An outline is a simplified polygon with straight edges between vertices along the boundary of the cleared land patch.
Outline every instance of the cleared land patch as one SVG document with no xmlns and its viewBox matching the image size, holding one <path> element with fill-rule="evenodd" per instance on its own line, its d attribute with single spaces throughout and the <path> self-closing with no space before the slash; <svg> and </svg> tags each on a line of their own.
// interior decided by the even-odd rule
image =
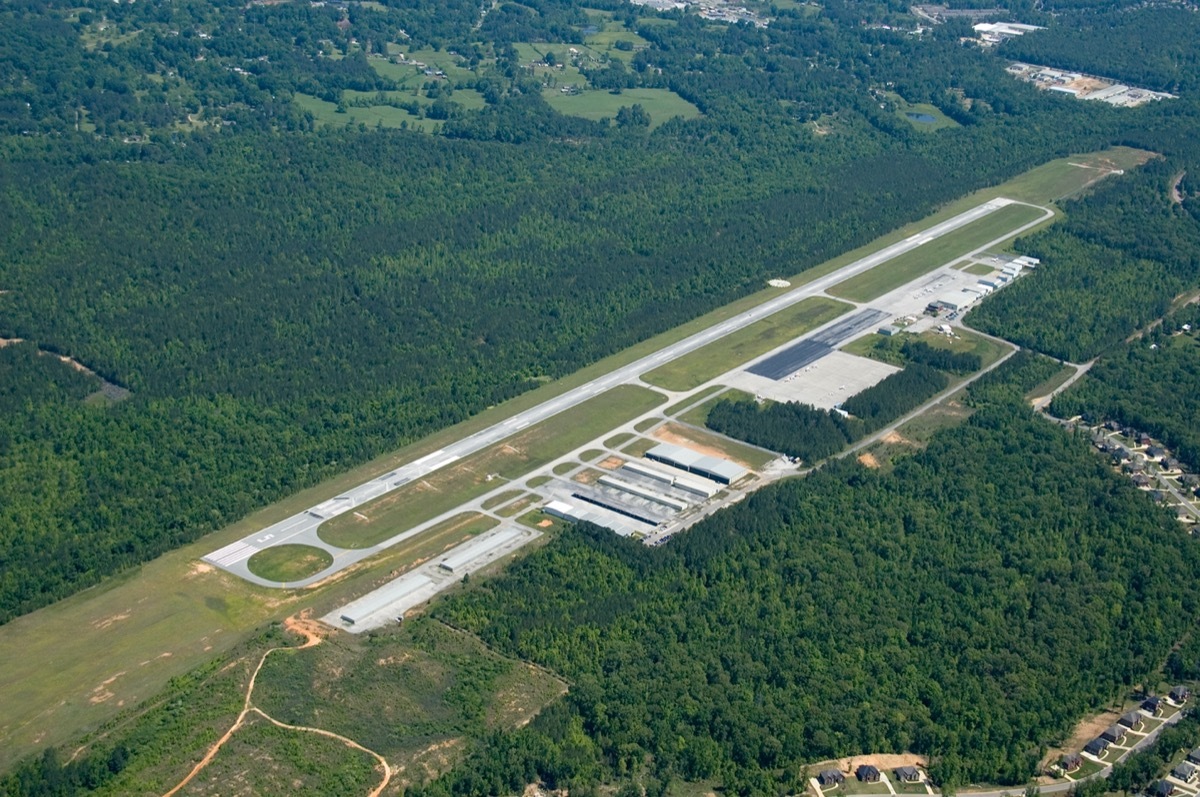
<svg viewBox="0 0 1200 797">
<path fill-rule="evenodd" d="M 248 560 L 247 565 L 251 572 L 262 578 L 286 583 L 303 579 L 313 575 L 329 567 L 333 562 L 333 556 L 326 551 L 313 546 L 298 544 L 284 544 L 258 551 Z"/>
<path fill-rule="evenodd" d="M 355 512 L 343 514 L 321 525 L 318 532 L 322 540 L 330 544 L 348 548 L 368 547 L 383 542 L 396 534 L 448 511 L 501 485 L 503 480 L 516 479 L 601 435 L 607 430 L 633 419 L 665 401 L 665 397 L 648 389 L 625 385 L 612 389 L 529 428 L 466 459 L 452 464 L 362 506 Z"/>
<path fill-rule="evenodd" d="M 597 90 L 584 90 L 577 94 L 564 94 L 558 89 L 547 89 L 543 91 L 543 96 L 548 104 L 558 112 L 595 121 L 605 118 L 614 118 L 621 107 L 639 104 L 649 113 L 651 130 L 674 117 L 681 117 L 685 119 L 697 118 L 701 113 L 696 106 L 668 89 L 638 88 L 625 90 L 618 94 Z"/>
<path fill-rule="evenodd" d="M 791 340 L 828 322 L 852 309 L 851 305 L 823 297 L 812 297 L 767 317 L 643 375 L 642 379 L 651 384 L 674 391 L 690 390 Z"/>
<path fill-rule="evenodd" d="M 1037 220 L 1043 212 L 1027 205 L 1013 204 L 998 209 L 981 218 L 840 283 L 829 289 L 829 294 L 860 302 L 870 301 L 1003 236 L 1022 225 Z"/>
</svg>

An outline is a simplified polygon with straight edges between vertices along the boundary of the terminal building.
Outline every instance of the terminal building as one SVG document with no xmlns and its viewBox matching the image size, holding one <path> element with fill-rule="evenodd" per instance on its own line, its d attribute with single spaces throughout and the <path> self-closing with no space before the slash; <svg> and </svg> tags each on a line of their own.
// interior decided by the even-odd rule
<svg viewBox="0 0 1200 797">
<path fill-rule="evenodd" d="M 687 448 L 670 444 L 659 444 L 646 452 L 645 457 L 650 460 L 666 464 L 724 485 L 733 484 L 748 473 L 747 469 L 726 459 L 702 454 Z"/>
</svg>

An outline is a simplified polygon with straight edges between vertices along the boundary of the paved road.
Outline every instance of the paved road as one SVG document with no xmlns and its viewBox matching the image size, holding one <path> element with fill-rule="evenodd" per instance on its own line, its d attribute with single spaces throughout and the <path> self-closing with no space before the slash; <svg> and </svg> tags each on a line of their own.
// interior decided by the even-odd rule
<svg viewBox="0 0 1200 797">
<path fill-rule="evenodd" d="M 497 443 L 527 427 L 550 418 L 618 385 L 638 382 L 638 376 L 808 298 L 818 295 L 834 285 L 971 223 L 1010 204 L 1028 204 L 1002 198 L 993 199 L 858 260 L 830 274 L 814 280 L 605 375 L 350 490 L 205 556 L 205 560 L 258 585 L 302 587 L 316 582 L 424 530 L 426 523 L 369 548 L 351 550 L 329 545 L 320 539 L 316 531 L 323 522 Z M 332 565 L 314 576 L 286 585 L 258 577 L 251 573 L 245 563 L 257 551 L 283 543 L 304 544 L 325 549 L 335 558 Z M 1043 211 L 1043 215 L 998 239 L 1003 240 L 1052 218 L 1054 211 L 1034 205 Z"/>
</svg>

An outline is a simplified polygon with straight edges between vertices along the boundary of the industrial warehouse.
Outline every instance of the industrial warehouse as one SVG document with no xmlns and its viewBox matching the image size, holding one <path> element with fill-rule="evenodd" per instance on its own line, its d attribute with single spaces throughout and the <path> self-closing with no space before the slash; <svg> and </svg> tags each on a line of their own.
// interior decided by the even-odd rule
<svg viewBox="0 0 1200 797">
<path fill-rule="evenodd" d="M 622 461 L 613 472 L 601 474 L 593 483 L 562 482 L 555 491 L 556 497 L 543 507 L 548 515 L 572 522 L 587 522 L 605 527 L 622 536 L 644 538 L 721 493 L 723 488 L 740 481 L 751 473 L 748 469 L 727 459 L 700 453 L 679 445 L 659 444 L 647 451 L 641 460 Z"/>
</svg>

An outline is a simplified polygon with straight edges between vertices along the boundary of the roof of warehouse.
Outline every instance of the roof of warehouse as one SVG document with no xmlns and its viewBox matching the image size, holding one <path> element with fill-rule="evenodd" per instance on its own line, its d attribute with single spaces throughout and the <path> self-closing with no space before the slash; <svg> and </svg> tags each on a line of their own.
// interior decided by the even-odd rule
<svg viewBox="0 0 1200 797">
<path fill-rule="evenodd" d="M 389 584 L 343 607 L 341 614 L 352 619 L 357 623 L 431 583 L 431 579 L 419 573 L 411 573 L 394 580 Z"/>
<path fill-rule="evenodd" d="M 520 529 L 509 527 L 490 534 L 479 537 L 452 550 L 439 564 L 447 568 L 455 570 L 491 552 L 518 537 L 524 532 Z"/>
<path fill-rule="evenodd" d="M 646 452 L 646 456 L 659 457 L 691 467 L 705 456 L 690 449 L 671 444 L 664 443 L 655 446 Z"/>
<path fill-rule="evenodd" d="M 729 460 L 712 456 L 703 456 L 693 467 L 721 476 L 732 482 L 742 477 L 746 473 L 747 469 Z"/>
</svg>

